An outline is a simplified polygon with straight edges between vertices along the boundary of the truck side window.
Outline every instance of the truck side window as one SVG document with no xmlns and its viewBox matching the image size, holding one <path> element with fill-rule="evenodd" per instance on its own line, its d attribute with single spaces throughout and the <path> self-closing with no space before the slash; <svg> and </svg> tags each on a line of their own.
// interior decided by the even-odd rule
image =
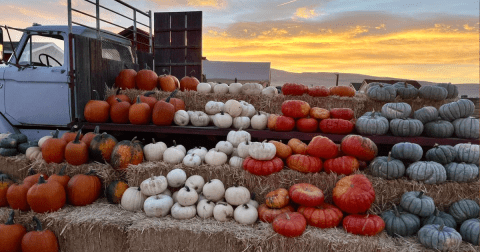
<svg viewBox="0 0 480 252">
<path fill-rule="evenodd" d="M 22 51 L 21 55 L 19 59 L 19 64 L 24 65 L 31 65 L 41 67 L 58 67 L 63 65 L 64 61 L 64 42 L 62 36 L 54 36 L 30 35 L 25 46 Z"/>
</svg>

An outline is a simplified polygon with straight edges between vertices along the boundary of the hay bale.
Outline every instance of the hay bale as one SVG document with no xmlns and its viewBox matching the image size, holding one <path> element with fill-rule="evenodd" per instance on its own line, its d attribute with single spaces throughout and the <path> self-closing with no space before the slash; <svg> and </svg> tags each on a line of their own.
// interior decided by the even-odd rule
<svg viewBox="0 0 480 252">
<path fill-rule="evenodd" d="M 23 154 L 22 154 L 10 157 L 5 157 L 0 155 L 0 171 L 7 174 L 11 175 L 13 178 L 18 179 L 22 179 L 26 177 L 28 173 L 28 168 L 27 168 L 30 163 L 26 158 L 27 157 Z"/>
</svg>

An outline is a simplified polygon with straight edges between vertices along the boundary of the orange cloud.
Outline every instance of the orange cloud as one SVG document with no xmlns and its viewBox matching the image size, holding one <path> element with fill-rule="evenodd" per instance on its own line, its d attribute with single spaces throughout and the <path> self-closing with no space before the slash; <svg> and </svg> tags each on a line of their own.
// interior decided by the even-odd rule
<svg viewBox="0 0 480 252">
<path fill-rule="evenodd" d="M 225 7 L 226 3 L 225 1 L 219 0 L 188 0 L 188 5 L 191 6 L 199 6 L 208 7 L 221 8 Z"/>
<path fill-rule="evenodd" d="M 300 7 L 302 8 L 297 8 L 295 14 L 294 13 L 294 18 L 298 18 L 309 19 L 317 16 L 320 15 L 315 12 L 315 9 L 308 7 Z"/>
</svg>

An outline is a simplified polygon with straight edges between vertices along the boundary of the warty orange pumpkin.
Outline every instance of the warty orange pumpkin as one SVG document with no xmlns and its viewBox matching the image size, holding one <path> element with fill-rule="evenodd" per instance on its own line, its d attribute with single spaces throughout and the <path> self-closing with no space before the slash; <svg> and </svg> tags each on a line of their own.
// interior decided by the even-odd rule
<svg viewBox="0 0 480 252">
<path fill-rule="evenodd" d="M 144 155 L 143 152 L 143 147 L 140 141 L 136 140 L 135 136 L 131 141 L 127 140 L 120 141 L 114 148 L 111 155 L 111 164 L 114 169 L 121 170 L 125 170 L 129 164 L 136 165 L 140 164 L 143 160 Z"/>
</svg>

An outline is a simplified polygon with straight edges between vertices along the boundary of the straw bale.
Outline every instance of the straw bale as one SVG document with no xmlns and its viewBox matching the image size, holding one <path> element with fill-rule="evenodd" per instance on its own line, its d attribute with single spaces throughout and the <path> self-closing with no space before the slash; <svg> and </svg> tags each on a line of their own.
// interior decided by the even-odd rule
<svg viewBox="0 0 480 252">
<path fill-rule="evenodd" d="M 31 163 L 25 158 L 27 157 L 23 154 L 22 154 L 10 157 L 1 156 L 0 154 L 0 171 L 9 175 L 16 179 L 22 179 L 26 177 L 28 172 L 28 169 L 24 169 Z"/>
</svg>

